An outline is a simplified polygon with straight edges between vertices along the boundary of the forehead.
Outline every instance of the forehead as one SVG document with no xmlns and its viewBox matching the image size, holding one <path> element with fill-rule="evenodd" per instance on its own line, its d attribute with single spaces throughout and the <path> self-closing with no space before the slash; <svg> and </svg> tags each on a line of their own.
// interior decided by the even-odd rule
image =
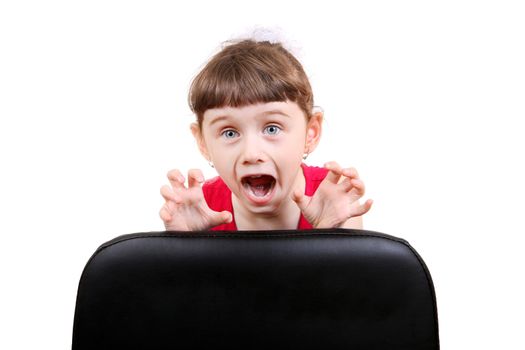
<svg viewBox="0 0 525 350">
<path fill-rule="evenodd" d="M 239 107 L 226 107 L 209 109 L 205 111 L 203 118 L 203 125 L 211 125 L 223 120 L 242 120 L 242 121 L 268 117 L 269 116 L 280 116 L 293 119 L 305 117 L 303 112 L 295 102 L 285 101 L 287 102 L 276 102 L 262 103 Z"/>
</svg>

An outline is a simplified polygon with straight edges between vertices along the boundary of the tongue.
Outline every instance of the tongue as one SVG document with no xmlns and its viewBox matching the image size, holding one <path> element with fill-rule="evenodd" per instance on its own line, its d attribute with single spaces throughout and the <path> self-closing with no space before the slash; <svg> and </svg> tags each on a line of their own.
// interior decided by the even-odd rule
<svg viewBox="0 0 525 350">
<path fill-rule="evenodd" d="M 258 185 L 256 186 L 250 185 L 251 190 L 254 195 L 258 197 L 262 197 L 266 195 L 269 191 L 270 187 L 269 183 L 268 185 Z"/>
<path fill-rule="evenodd" d="M 247 183 L 251 190 L 254 195 L 258 197 L 263 197 L 268 194 L 272 186 L 273 180 L 274 179 L 270 176 L 260 176 L 262 177 L 257 177 L 248 179 Z"/>
</svg>

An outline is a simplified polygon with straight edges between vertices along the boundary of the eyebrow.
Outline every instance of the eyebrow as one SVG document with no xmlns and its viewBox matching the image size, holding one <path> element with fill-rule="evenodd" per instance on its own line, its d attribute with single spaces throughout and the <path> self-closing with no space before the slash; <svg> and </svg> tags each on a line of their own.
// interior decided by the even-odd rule
<svg viewBox="0 0 525 350">
<path fill-rule="evenodd" d="M 220 116 L 219 116 L 211 121 L 209 125 L 211 126 L 216 123 L 226 119 L 229 117 L 226 115 L 222 115 Z"/>
<path fill-rule="evenodd" d="M 288 118 L 291 118 L 291 116 L 278 109 L 275 109 L 271 110 L 265 111 L 257 115 L 256 117 L 263 116 L 278 114 Z M 210 122 L 210 126 L 216 123 L 229 118 L 231 116 L 227 114 L 223 115 L 221 115 L 215 118 Z"/>
</svg>

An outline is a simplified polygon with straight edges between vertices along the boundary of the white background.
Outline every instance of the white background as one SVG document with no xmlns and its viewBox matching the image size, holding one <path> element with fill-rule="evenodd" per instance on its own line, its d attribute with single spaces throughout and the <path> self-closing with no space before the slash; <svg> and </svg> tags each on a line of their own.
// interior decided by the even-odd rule
<svg viewBox="0 0 525 350">
<path fill-rule="evenodd" d="M 257 25 L 281 28 L 296 48 L 313 85 L 317 105 L 325 108 L 326 124 L 320 146 L 307 162 L 318 166 L 331 159 L 358 169 L 367 186 L 367 196 L 376 202 L 365 218 L 365 228 L 403 237 L 422 255 L 432 273 L 437 295 L 442 349 L 524 349 L 524 261 L 522 255 L 524 176 L 523 164 L 525 101 L 525 12 L 519 1 L 364 1 L 348 2 L 320 1 L 314 3 L 286 1 L 106 1 L 3 1 L 0 5 L 0 282 L 1 349 L 70 349 L 77 284 L 86 261 L 100 244 L 120 234 L 164 229 L 157 213 L 162 203 L 159 190 L 169 169 L 201 167 L 209 177 L 214 172 L 200 156 L 188 130 L 193 118 L 186 102 L 189 81 L 222 42 Z"/>
</svg>

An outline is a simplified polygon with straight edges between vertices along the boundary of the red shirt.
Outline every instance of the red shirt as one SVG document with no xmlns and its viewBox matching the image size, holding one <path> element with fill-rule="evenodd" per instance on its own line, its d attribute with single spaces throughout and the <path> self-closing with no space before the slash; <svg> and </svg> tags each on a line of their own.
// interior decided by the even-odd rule
<svg viewBox="0 0 525 350">
<path fill-rule="evenodd" d="M 233 206 L 231 197 L 232 195 L 231 191 L 220 177 L 216 177 L 205 182 L 203 186 L 203 194 L 208 205 L 212 210 L 220 212 L 225 210 L 231 212 L 233 215 L 232 223 L 219 225 L 210 229 L 213 231 L 222 231 L 229 230 L 233 231 L 238 230 L 235 221 L 235 215 L 233 211 Z M 312 167 L 302 164 L 301 166 L 305 179 L 305 195 L 312 196 L 315 192 L 320 184 L 324 179 L 328 171 L 327 169 L 313 166 Z M 312 229 L 312 226 L 301 213 L 297 229 Z"/>
</svg>

